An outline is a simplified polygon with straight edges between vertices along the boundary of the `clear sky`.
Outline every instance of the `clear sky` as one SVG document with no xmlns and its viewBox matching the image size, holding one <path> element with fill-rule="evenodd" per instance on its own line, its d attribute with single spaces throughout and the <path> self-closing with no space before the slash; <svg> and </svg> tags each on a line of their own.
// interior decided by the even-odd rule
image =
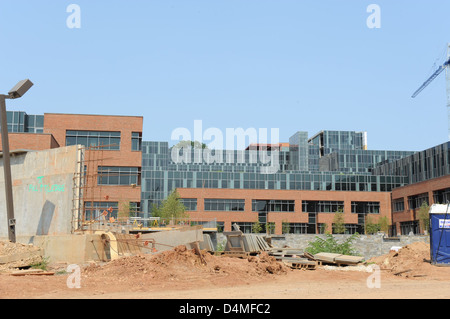
<svg viewBox="0 0 450 319">
<path fill-rule="evenodd" d="M 444 62 L 446 46 L 450 39 L 450 2 L 439 0 L 420 1 L 400 0 L 314 0 L 88 0 L 1 0 L 0 5 L 1 65 L 0 88 L 5 94 L 18 80 L 29 78 L 36 84 L 22 100 L 8 101 L 7 110 L 22 110 L 29 114 L 60 113 L 135 115 L 144 117 L 144 140 L 170 141 L 172 131 L 181 126 L 193 131 L 194 120 L 202 120 L 204 129 L 214 127 L 225 132 L 226 128 L 279 128 L 281 142 L 287 141 L 297 131 L 308 131 L 310 136 L 322 130 L 351 130 L 368 132 L 369 149 L 406 150 L 421 150 L 446 142 L 448 138 L 445 80 L 444 73 L 414 100 L 410 95 L 432 74 L 433 64 Z M 381 29 L 369 29 L 366 23 L 369 4 L 378 4 L 381 10 Z M 70 15 L 66 10 L 71 3 L 79 5 L 81 12 L 81 28 L 70 29 L 65 22 Z"/>
</svg>

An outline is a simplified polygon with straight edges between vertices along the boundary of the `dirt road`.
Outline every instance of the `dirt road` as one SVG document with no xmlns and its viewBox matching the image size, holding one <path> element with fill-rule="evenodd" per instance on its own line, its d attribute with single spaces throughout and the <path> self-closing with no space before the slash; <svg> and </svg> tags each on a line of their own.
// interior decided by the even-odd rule
<svg viewBox="0 0 450 319">
<path fill-rule="evenodd" d="M 450 280 L 423 277 L 419 278 L 406 278 L 382 273 L 380 279 L 380 288 L 368 288 L 367 281 L 372 274 L 358 271 L 342 271 L 318 269 L 313 271 L 293 270 L 284 275 L 270 276 L 262 280 L 245 280 L 241 283 L 235 284 L 214 284 L 207 278 L 187 278 L 183 280 L 173 280 L 163 284 L 159 283 L 152 285 L 130 285 L 124 282 L 103 282 L 93 279 L 82 278 L 80 289 L 68 289 L 67 284 L 68 275 L 61 275 L 49 277 L 15 277 L 7 275 L 0 275 L 0 298 L 25 299 L 43 298 L 48 299 L 91 299 L 95 298 L 108 299 L 254 299 L 385 299 L 423 299 L 450 298 Z M 445 268 L 446 276 L 450 269 Z M 223 277 L 224 283 L 227 278 Z"/>
<path fill-rule="evenodd" d="M 429 254 L 427 245 L 419 243 L 404 248 L 397 253 L 393 252 L 387 255 L 378 257 L 368 263 L 376 268 L 369 270 L 365 264 L 355 267 L 343 267 L 321 266 L 314 270 L 291 269 L 266 254 L 246 259 L 214 256 L 206 253 L 202 258 L 184 247 L 151 256 L 143 255 L 122 258 L 108 263 L 80 267 L 80 288 L 68 288 L 75 273 L 64 273 L 64 269 L 55 269 L 55 276 L 29 276 L 17 277 L 5 272 L 0 274 L 0 298 L 7 299 L 74 299 L 208 299 L 378 299 L 423 299 L 450 298 L 450 267 L 437 267 L 424 260 Z"/>
</svg>

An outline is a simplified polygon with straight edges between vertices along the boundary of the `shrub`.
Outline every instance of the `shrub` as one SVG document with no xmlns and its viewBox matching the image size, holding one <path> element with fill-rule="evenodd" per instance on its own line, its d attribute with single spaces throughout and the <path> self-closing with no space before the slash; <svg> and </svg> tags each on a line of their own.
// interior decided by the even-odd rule
<svg viewBox="0 0 450 319">
<path fill-rule="evenodd" d="M 359 236 L 359 234 L 355 234 L 351 236 L 341 243 L 339 243 L 333 235 L 327 233 L 325 239 L 318 237 L 313 241 L 308 243 L 309 245 L 305 250 L 309 253 L 314 255 L 322 252 L 342 254 L 343 255 L 350 255 L 354 256 L 358 255 L 352 246 L 353 241 Z"/>
</svg>

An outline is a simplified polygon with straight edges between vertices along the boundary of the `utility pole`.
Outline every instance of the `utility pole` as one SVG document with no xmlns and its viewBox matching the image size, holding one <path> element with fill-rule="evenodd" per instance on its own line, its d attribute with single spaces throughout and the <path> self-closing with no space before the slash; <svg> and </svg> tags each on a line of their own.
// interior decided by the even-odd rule
<svg viewBox="0 0 450 319">
<path fill-rule="evenodd" d="M 34 85 L 29 79 L 18 82 L 15 87 L 10 90 L 7 95 L 0 95 L 0 113 L 2 145 L 3 161 L 4 173 L 7 216 L 8 236 L 10 241 L 14 243 L 16 242 L 16 232 L 15 230 L 16 222 L 14 214 L 13 195 L 10 159 L 9 138 L 8 131 L 6 109 L 6 99 L 16 99 L 21 97 Z"/>
<path fill-rule="evenodd" d="M 14 243 L 16 242 L 15 227 L 14 208 L 13 204 L 12 183 L 11 174 L 10 159 L 9 140 L 7 123 L 6 112 L 6 99 L 8 96 L 4 95 L 0 95 L 0 106 L 1 128 L 2 143 L 3 163 L 4 173 L 6 200 L 7 216 L 8 236 L 10 241 Z"/>
</svg>

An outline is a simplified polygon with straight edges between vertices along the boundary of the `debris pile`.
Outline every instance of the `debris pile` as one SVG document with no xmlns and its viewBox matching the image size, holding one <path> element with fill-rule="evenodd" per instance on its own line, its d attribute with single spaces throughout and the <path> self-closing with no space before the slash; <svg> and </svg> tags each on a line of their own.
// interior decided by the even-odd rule
<svg viewBox="0 0 450 319">
<path fill-rule="evenodd" d="M 202 281 L 207 280 L 214 281 L 215 278 L 229 277 L 231 281 L 235 280 L 251 280 L 259 278 L 263 278 L 273 275 L 279 275 L 287 273 L 290 269 L 281 263 L 277 262 L 274 258 L 263 252 L 258 256 L 251 256 L 246 259 L 214 256 L 204 250 L 200 251 L 201 256 L 193 249 L 188 249 L 184 246 L 179 246 L 171 250 L 152 255 L 140 255 L 125 257 L 103 264 L 93 264 L 83 269 L 83 276 L 92 279 L 107 278 L 116 280 L 129 282 L 138 280 L 143 283 L 154 284 L 161 282 L 191 280 L 198 280 Z"/>
<path fill-rule="evenodd" d="M 0 272 L 8 272 L 15 269 L 24 268 L 28 268 L 32 265 L 41 263 L 43 260 L 42 253 L 41 249 L 35 246 L 31 245 L 27 245 L 19 243 L 13 243 L 9 241 L 0 241 Z"/>
<path fill-rule="evenodd" d="M 430 248 L 429 244 L 422 242 L 418 242 L 406 246 L 396 251 L 392 251 L 388 254 L 373 258 L 367 261 L 368 264 L 373 263 L 377 264 L 382 270 L 386 270 L 397 276 L 411 278 L 426 277 L 434 274 L 439 271 L 438 267 L 431 265 L 429 261 L 430 257 Z"/>
</svg>

